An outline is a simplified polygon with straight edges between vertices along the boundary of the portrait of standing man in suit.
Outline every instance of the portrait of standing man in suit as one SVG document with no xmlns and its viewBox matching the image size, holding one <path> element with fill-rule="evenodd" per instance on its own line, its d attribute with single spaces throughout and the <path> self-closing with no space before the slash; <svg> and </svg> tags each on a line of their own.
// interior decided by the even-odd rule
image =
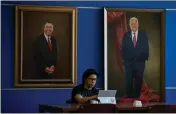
<svg viewBox="0 0 176 114">
<path fill-rule="evenodd" d="M 104 86 L 111 90 L 116 90 L 120 91 L 115 95 L 119 100 L 119 102 L 123 102 L 126 98 L 144 100 L 148 102 L 159 102 L 159 101 L 163 102 L 165 98 L 164 86 L 165 78 L 165 68 L 164 64 L 165 60 L 164 56 L 165 50 L 164 46 L 165 42 L 164 34 L 165 16 L 164 9 L 146 9 L 138 8 L 140 9 L 134 8 L 105 8 L 104 11 L 105 18 L 104 19 L 105 30 L 104 33 L 105 38 L 104 43 L 106 44 L 104 48 L 105 58 L 104 62 L 105 68 L 105 79 L 107 79 L 107 85 Z"/>
<path fill-rule="evenodd" d="M 40 35 L 40 36 L 35 39 L 34 44 L 33 50 L 34 54 L 34 60 L 36 61 L 36 65 L 39 72 L 39 78 L 44 79 L 48 79 L 52 78 L 52 75 L 55 70 L 57 61 L 57 45 L 56 40 L 52 35 L 54 28 L 54 24 L 53 26 L 52 22 L 47 21 L 44 25 L 44 33 Z"/>
<path fill-rule="evenodd" d="M 77 64 L 76 59 L 77 49 L 76 51 L 77 45 L 77 8 L 75 7 L 46 6 L 35 6 L 31 5 L 29 6 L 17 5 L 15 13 L 15 70 L 14 76 L 15 82 L 15 87 L 70 87 L 74 87 L 76 83 L 76 72 Z"/>
<path fill-rule="evenodd" d="M 138 29 L 139 25 L 138 19 L 136 17 L 132 17 L 129 21 L 130 21 L 129 24 L 131 30 L 125 33 L 122 41 L 121 48 L 121 54 L 124 67 L 125 83 L 125 91 L 128 98 L 139 98 L 140 96 L 140 92 L 143 79 L 143 76 L 145 68 L 145 62 L 148 61 L 149 54 L 149 50 L 148 37 L 146 33 L 145 32 Z"/>
</svg>

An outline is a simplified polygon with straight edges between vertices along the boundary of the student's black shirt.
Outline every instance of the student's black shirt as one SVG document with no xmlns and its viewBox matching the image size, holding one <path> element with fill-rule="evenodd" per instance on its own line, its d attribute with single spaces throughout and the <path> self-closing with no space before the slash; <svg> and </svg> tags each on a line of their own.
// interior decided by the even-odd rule
<svg viewBox="0 0 176 114">
<path fill-rule="evenodd" d="M 83 87 L 85 86 L 82 84 L 79 85 L 74 88 L 73 87 L 72 94 L 72 101 L 73 103 L 77 103 L 74 97 L 78 94 L 79 94 L 83 97 L 87 97 L 95 95 L 98 95 L 98 88 L 97 90 L 94 86 L 91 90 L 89 90 Z"/>
</svg>

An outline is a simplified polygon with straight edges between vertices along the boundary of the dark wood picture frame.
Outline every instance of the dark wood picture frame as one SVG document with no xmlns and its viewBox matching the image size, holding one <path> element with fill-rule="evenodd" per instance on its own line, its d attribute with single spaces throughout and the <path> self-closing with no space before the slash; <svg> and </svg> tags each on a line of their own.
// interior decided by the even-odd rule
<svg viewBox="0 0 176 114">
<path fill-rule="evenodd" d="M 161 29 L 160 27 L 161 32 L 159 33 L 161 33 L 160 48 L 160 94 L 159 92 L 160 98 L 160 102 L 165 102 L 165 9 L 160 9 L 144 8 L 110 8 L 106 7 L 104 8 L 105 18 L 104 16 L 105 20 L 103 21 L 107 22 L 107 12 L 116 11 L 129 12 L 157 12 L 161 13 Z M 108 35 L 107 30 L 107 23 L 105 26 L 106 30 L 105 28 L 105 40 L 104 44 L 106 48 L 105 48 L 104 52 L 106 52 L 105 55 L 105 59 L 104 61 L 105 65 L 109 65 L 108 64 L 106 59 L 108 59 L 107 50 L 107 39 Z M 108 67 L 105 67 L 106 72 L 105 77 L 106 80 L 108 80 Z M 106 86 L 109 86 L 107 84 L 106 84 Z M 106 83 L 108 82 L 104 82 Z M 109 87 L 107 87 L 105 87 L 107 88 Z"/>
<path fill-rule="evenodd" d="M 16 5 L 15 8 L 15 56 L 14 77 L 14 82 L 15 87 L 30 87 L 34 88 L 45 87 L 51 88 L 49 87 L 74 87 L 76 86 L 77 72 L 77 58 L 76 60 L 77 54 L 77 8 L 75 7 L 54 6 L 46 6 L 26 5 Z M 70 37 L 69 41 L 72 43 L 70 43 L 69 52 L 71 52 L 69 57 L 70 64 L 68 65 L 70 70 L 69 72 L 67 69 L 62 68 L 66 71 L 70 73 L 69 76 L 64 79 L 38 79 L 24 79 L 22 78 L 23 58 L 23 51 L 24 53 L 25 49 L 23 49 L 23 38 L 24 40 L 23 33 L 23 14 L 28 11 L 35 12 L 45 12 L 49 13 L 51 12 L 58 13 L 57 16 L 60 13 L 69 13 L 71 17 L 70 19 L 69 17 L 71 25 L 69 25 L 71 29 L 69 29 L 70 33 Z M 56 70 L 59 70 L 57 67 L 56 68 Z M 66 43 L 68 42 L 63 42 Z"/>
</svg>

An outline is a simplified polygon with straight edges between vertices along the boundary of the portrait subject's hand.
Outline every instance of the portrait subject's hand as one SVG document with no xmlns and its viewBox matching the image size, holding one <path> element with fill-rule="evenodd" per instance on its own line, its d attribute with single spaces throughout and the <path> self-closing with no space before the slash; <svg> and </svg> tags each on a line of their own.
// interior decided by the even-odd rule
<svg viewBox="0 0 176 114">
<path fill-rule="evenodd" d="M 55 70 L 55 66 L 53 64 L 50 68 L 51 71 L 53 72 Z"/>
<path fill-rule="evenodd" d="M 52 74 L 53 71 L 48 67 L 46 67 L 45 70 L 45 72 L 49 73 L 47 74 Z"/>
</svg>

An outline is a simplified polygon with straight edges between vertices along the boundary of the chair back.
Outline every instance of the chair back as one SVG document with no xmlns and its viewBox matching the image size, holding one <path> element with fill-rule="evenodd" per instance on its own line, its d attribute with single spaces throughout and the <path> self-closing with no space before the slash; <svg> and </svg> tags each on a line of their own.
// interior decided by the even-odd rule
<svg viewBox="0 0 176 114">
<path fill-rule="evenodd" d="M 63 108 L 53 106 L 47 105 L 45 105 L 39 104 L 39 113 L 49 113 L 47 112 L 52 113 L 63 113 L 63 111 L 64 113 Z"/>
<path fill-rule="evenodd" d="M 73 103 L 72 99 L 68 99 L 67 101 L 66 99 L 66 104 L 72 104 Z"/>
</svg>

